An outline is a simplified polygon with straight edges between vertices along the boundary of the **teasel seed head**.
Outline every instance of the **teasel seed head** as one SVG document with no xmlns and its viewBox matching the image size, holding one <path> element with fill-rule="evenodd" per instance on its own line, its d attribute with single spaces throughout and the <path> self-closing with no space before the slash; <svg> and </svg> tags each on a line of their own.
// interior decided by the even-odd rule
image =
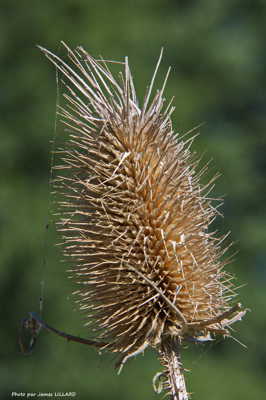
<svg viewBox="0 0 266 400">
<path fill-rule="evenodd" d="M 210 334 L 228 334 L 226 327 L 232 323 L 232 316 L 240 312 L 240 305 L 233 310 L 230 303 L 235 294 L 232 276 L 224 271 L 224 249 L 222 245 L 224 237 L 219 237 L 210 231 L 210 225 L 219 212 L 208 194 L 213 184 L 213 179 L 205 186 L 200 181 L 207 170 L 206 166 L 199 170 L 199 161 L 190 149 L 193 139 L 192 135 L 180 136 L 174 133 L 171 122 L 172 102 L 166 105 L 163 95 L 166 78 L 161 89 L 152 96 L 154 80 L 161 58 L 159 60 L 142 106 L 139 105 L 127 59 L 122 63 L 124 71 L 117 81 L 110 71 L 107 62 L 95 59 L 79 46 L 74 52 L 65 45 L 70 60 L 66 62 L 47 50 L 41 49 L 63 75 L 66 105 L 58 111 L 70 133 L 64 148 L 58 151 L 59 159 L 56 169 L 55 187 L 59 206 L 59 219 L 57 227 L 63 240 L 64 254 L 70 258 L 74 280 L 77 284 L 80 307 L 88 317 L 103 348 L 122 355 L 120 366 L 131 356 L 142 352 L 148 345 L 160 349 L 162 364 L 166 353 L 162 353 L 163 346 L 172 338 L 179 343 L 187 339 L 199 341 L 201 337 L 208 339 Z"/>
</svg>

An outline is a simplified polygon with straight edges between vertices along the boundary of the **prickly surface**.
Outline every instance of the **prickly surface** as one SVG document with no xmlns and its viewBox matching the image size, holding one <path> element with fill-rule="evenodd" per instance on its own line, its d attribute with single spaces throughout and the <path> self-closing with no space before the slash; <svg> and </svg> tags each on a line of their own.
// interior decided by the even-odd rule
<svg viewBox="0 0 266 400">
<path fill-rule="evenodd" d="M 65 255 L 70 258 L 74 279 L 77 284 L 80 307 L 86 314 L 99 339 L 106 342 L 106 349 L 124 354 L 124 359 L 145 349 L 148 345 L 159 346 L 165 336 L 177 335 L 181 341 L 191 324 L 215 318 L 230 308 L 229 302 L 233 294 L 230 276 L 223 271 L 224 264 L 221 260 L 224 251 L 221 247 L 222 238 L 218 238 L 210 232 L 209 225 L 218 213 L 207 195 L 212 183 L 202 188 L 200 180 L 205 168 L 199 171 L 197 160 L 190 150 L 192 138 L 188 135 L 183 138 L 173 133 L 170 116 L 173 110 L 170 105 L 164 106 L 163 92 L 164 86 L 151 98 L 154 75 L 143 105 L 139 106 L 127 60 L 121 66 L 124 70 L 122 77 L 116 80 L 109 71 L 109 66 L 102 61 L 97 61 L 80 47 L 74 52 L 68 49 L 68 64 L 47 50 L 46 55 L 62 73 L 66 88 L 65 94 L 66 104 L 59 112 L 70 133 L 64 148 L 58 151 L 55 186 L 59 203 L 59 215 L 58 230 L 62 236 Z"/>
</svg>

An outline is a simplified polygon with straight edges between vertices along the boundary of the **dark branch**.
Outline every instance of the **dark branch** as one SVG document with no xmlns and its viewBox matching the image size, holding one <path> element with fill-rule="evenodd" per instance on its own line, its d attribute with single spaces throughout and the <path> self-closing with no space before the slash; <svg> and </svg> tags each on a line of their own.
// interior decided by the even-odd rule
<svg viewBox="0 0 266 400">
<path fill-rule="evenodd" d="M 33 312 L 29 312 L 29 318 L 27 318 L 22 321 L 22 325 L 19 337 L 19 343 L 21 351 L 26 354 L 31 352 L 36 342 L 38 336 L 42 328 L 54 333 L 66 339 L 66 340 L 80 343 L 98 348 L 108 345 L 104 342 L 98 342 L 93 340 L 82 338 L 72 335 L 68 334 L 50 326 L 44 321 L 41 318 L 37 313 Z M 24 337 L 26 333 L 27 337 L 29 334 L 29 344 L 25 346 Z"/>
</svg>

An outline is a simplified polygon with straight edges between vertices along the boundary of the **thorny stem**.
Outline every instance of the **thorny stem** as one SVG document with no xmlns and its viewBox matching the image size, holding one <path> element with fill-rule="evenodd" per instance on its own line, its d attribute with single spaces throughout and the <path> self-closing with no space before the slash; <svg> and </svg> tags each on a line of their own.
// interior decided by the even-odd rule
<svg viewBox="0 0 266 400">
<path fill-rule="evenodd" d="M 186 388 L 185 380 L 184 375 L 184 369 L 182 368 L 180 352 L 180 345 L 178 337 L 173 337 L 167 336 L 163 341 L 159 349 L 159 354 L 162 365 L 165 367 L 165 371 L 160 375 L 163 376 L 163 389 L 169 392 L 169 400 L 188 400 L 189 398 Z"/>
</svg>

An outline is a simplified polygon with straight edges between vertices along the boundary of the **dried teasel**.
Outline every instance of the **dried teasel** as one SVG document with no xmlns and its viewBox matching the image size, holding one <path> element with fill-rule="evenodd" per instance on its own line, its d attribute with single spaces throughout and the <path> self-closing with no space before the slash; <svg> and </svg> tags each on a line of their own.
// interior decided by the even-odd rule
<svg viewBox="0 0 266 400">
<path fill-rule="evenodd" d="M 185 340 L 197 342 L 207 340 L 218 334 L 229 336 L 230 325 L 246 314 L 239 303 L 232 307 L 231 301 L 235 294 L 232 276 L 225 271 L 223 240 L 208 230 L 218 211 L 208 194 L 212 186 L 213 180 L 206 185 L 201 185 L 200 178 L 207 168 L 198 169 L 199 162 L 191 151 L 192 135 L 181 137 L 173 133 L 171 121 L 172 103 L 165 105 L 163 94 L 168 74 L 161 89 L 152 97 L 154 81 L 161 59 L 160 57 L 142 106 L 139 106 L 127 58 L 123 64 L 124 71 L 117 81 L 110 71 L 108 63 L 103 60 L 96 60 L 81 47 L 73 51 L 64 44 L 69 58 L 67 62 L 45 49 L 41 50 L 63 75 L 66 105 L 58 111 L 70 133 L 63 149 L 58 150 L 59 160 L 56 166 L 55 186 L 59 209 L 57 228 L 63 240 L 64 253 L 71 261 L 73 276 L 77 284 L 80 307 L 86 314 L 96 333 L 94 344 L 98 348 L 120 353 L 119 370 L 130 357 L 142 352 L 149 346 L 155 348 L 165 369 L 153 380 L 157 391 L 168 390 L 171 399 L 183 400 L 188 398 L 180 358 L 180 347 Z"/>
</svg>

